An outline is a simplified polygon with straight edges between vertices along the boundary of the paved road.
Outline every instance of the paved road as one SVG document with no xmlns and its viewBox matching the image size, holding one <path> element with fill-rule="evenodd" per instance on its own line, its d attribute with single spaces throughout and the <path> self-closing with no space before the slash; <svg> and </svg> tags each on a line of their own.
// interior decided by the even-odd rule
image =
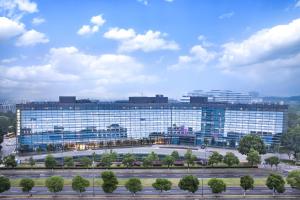
<svg viewBox="0 0 300 200">
<path fill-rule="evenodd" d="M 272 191 L 270 190 L 266 187 L 257 187 L 253 190 L 249 190 L 246 194 L 253 195 L 272 195 Z M 228 195 L 241 195 L 243 194 L 243 190 L 239 187 L 227 187 L 227 191 L 221 194 Z M 31 193 L 34 195 L 51 195 L 51 194 L 47 189 L 46 187 L 34 187 Z M 160 192 L 155 190 L 151 187 L 144 187 L 142 191 L 137 193 L 140 195 L 157 195 L 161 194 Z M 170 191 L 164 192 L 163 193 L 163 194 L 174 195 L 185 195 L 189 194 L 188 192 L 180 190 L 179 188 L 175 186 Z M 22 193 L 21 188 L 15 187 L 13 187 L 8 191 L 1 194 L 6 196 L 11 195 L 16 195 L 25 194 L 27 193 Z M 79 193 L 74 192 L 70 186 L 65 186 L 62 192 L 56 193 L 59 195 L 76 195 Z M 125 187 L 118 187 L 116 191 L 114 191 L 113 195 L 126 195 L 131 194 L 127 191 Z M 289 187 L 287 187 L 285 193 L 282 195 L 300 195 L 300 190 L 293 189 Z M 105 195 L 105 194 L 100 187 L 95 187 L 94 190 L 96 195 Z M 208 187 L 204 187 L 203 190 L 203 194 L 206 195 L 212 195 L 211 191 Z M 92 195 L 93 193 L 93 187 L 89 187 L 85 193 L 83 194 L 86 195 Z M 198 190 L 195 194 L 201 195 L 202 194 L 202 190 L 201 185 Z"/>
<path fill-rule="evenodd" d="M 191 170 L 183 169 L 184 170 L 176 169 L 169 170 L 167 169 L 117 169 L 113 170 L 116 174 L 118 178 L 128 178 L 132 177 L 147 178 L 180 178 L 187 174 L 191 174 L 196 176 L 200 178 L 210 178 L 214 177 L 221 178 L 238 178 L 245 175 L 250 175 L 256 177 L 266 177 L 273 171 L 269 169 L 260 169 L 254 168 L 252 169 L 189 169 Z M 76 175 L 80 175 L 86 178 L 99 177 L 101 172 L 106 170 L 93 169 L 63 170 L 29 170 L 0 170 L 0 174 L 6 176 L 10 178 L 22 178 L 26 177 L 37 178 L 44 178 L 49 177 L 54 175 L 58 175 L 67 178 L 71 178 Z"/>
</svg>

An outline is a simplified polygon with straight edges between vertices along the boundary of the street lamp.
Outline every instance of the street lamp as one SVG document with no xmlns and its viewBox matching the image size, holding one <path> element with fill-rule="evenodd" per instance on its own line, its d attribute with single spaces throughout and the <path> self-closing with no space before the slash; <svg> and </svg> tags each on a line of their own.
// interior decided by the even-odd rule
<svg viewBox="0 0 300 200">
<path fill-rule="evenodd" d="M 93 170 L 92 174 L 93 172 L 93 196 L 95 196 L 94 183 L 94 172 L 95 158 L 95 151 L 93 154 L 93 164 L 92 162 Z"/>
</svg>

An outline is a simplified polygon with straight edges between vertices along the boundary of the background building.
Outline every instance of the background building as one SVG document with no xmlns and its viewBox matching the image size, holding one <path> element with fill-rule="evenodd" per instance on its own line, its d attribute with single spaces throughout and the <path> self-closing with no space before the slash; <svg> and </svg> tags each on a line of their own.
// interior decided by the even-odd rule
<svg viewBox="0 0 300 200">
<path fill-rule="evenodd" d="M 118 141 L 132 139 L 150 138 L 159 143 L 194 145 L 200 145 L 204 143 L 221 146 L 230 146 L 235 147 L 242 136 L 250 133 L 260 135 L 268 145 L 275 143 L 279 143 L 279 136 L 286 131 L 286 126 L 287 106 L 275 104 L 250 104 L 219 102 L 209 102 L 207 97 L 191 97 L 189 102 L 169 102 L 167 97 L 158 94 L 156 97 L 130 97 L 128 101 L 104 102 L 92 102 L 88 100 L 78 100 L 74 97 L 60 97 L 59 102 L 34 102 L 17 105 L 17 126 L 18 148 L 21 151 L 31 151 L 39 149 L 45 149 L 50 146 L 56 150 L 62 150 L 66 147 L 70 147 L 84 149 L 92 147 L 97 148 L 100 143 L 107 141 Z"/>
</svg>

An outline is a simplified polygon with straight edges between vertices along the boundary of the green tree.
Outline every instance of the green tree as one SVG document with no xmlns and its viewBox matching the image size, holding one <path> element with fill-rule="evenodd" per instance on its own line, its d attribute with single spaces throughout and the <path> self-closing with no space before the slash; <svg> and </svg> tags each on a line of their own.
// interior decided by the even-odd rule
<svg viewBox="0 0 300 200">
<path fill-rule="evenodd" d="M 294 128 L 290 128 L 287 133 L 283 134 L 281 138 L 281 143 L 284 148 L 289 150 L 294 153 L 294 157 L 296 158 L 297 153 L 300 153 L 300 126 L 298 126 Z"/>
<path fill-rule="evenodd" d="M 62 191 L 63 189 L 64 183 L 64 179 L 62 177 L 58 176 L 54 176 L 47 178 L 45 184 L 49 191 L 55 194 L 58 192 Z"/>
<path fill-rule="evenodd" d="M 64 166 L 70 167 L 74 167 L 74 162 L 73 157 L 64 157 Z"/>
<path fill-rule="evenodd" d="M 255 188 L 254 187 L 254 180 L 251 176 L 247 175 L 246 176 L 242 176 L 240 179 L 240 185 L 242 189 L 243 187 L 244 193 L 244 197 L 245 195 L 247 190 Z"/>
<path fill-rule="evenodd" d="M 35 184 L 33 180 L 29 178 L 24 178 L 20 181 L 19 185 L 22 189 L 23 192 L 30 192 L 34 186 Z"/>
<path fill-rule="evenodd" d="M 174 150 L 171 154 L 171 155 L 174 159 L 176 161 L 180 159 L 180 157 L 178 151 Z"/>
<path fill-rule="evenodd" d="M 35 161 L 32 156 L 31 158 L 30 156 L 29 161 L 29 163 L 32 168 L 35 164 Z"/>
<path fill-rule="evenodd" d="M 141 182 L 142 181 L 138 178 L 130 178 L 125 184 L 126 189 L 132 193 L 134 195 L 137 193 L 135 192 L 141 191 L 143 188 Z"/>
<path fill-rule="evenodd" d="M 289 172 L 286 181 L 287 179 L 287 183 L 292 187 L 295 188 L 300 189 L 300 170 L 294 170 L 290 172 Z"/>
<path fill-rule="evenodd" d="M 273 165 L 277 166 L 276 167 L 276 169 L 279 163 L 280 163 L 280 159 L 276 156 L 273 156 L 265 159 L 266 164 L 270 165 L 272 169 Z"/>
<path fill-rule="evenodd" d="M 252 148 L 248 154 L 247 153 L 247 158 L 246 158 L 247 160 L 251 165 L 252 166 L 256 165 L 261 163 L 261 157 L 257 151 L 253 149 Z"/>
<path fill-rule="evenodd" d="M 164 157 L 166 158 L 163 159 L 164 164 L 168 166 L 168 168 L 173 165 L 174 161 L 174 158 L 172 156 L 168 155 Z"/>
<path fill-rule="evenodd" d="M 106 154 L 102 154 L 101 157 L 101 164 L 102 162 L 104 166 L 109 167 L 113 164 L 111 163 L 116 160 L 116 153 L 104 153 Z"/>
<path fill-rule="evenodd" d="M 179 184 L 178 182 L 178 187 L 182 190 L 188 191 L 194 193 L 198 190 L 199 185 L 199 181 L 197 177 L 191 175 L 187 175 L 180 179 Z"/>
<path fill-rule="evenodd" d="M 223 162 L 230 167 L 234 165 L 238 165 L 240 161 L 239 161 L 238 157 L 234 155 L 235 154 L 231 152 L 227 152 L 223 159 Z"/>
<path fill-rule="evenodd" d="M 171 189 L 172 185 L 172 182 L 167 179 L 162 178 L 158 178 L 152 185 L 152 187 L 161 192 L 163 191 L 167 191 Z"/>
<path fill-rule="evenodd" d="M 80 160 L 80 163 L 85 167 L 90 167 L 92 164 L 92 160 L 90 158 L 86 157 L 82 157 Z"/>
<path fill-rule="evenodd" d="M 189 169 L 190 165 L 194 165 L 196 160 L 197 160 L 197 157 L 194 155 L 193 155 L 191 150 L 189 149 L 188 149 L 184 156 L 185 159 Z"/>
<path fill-rule="evenodd" d="M 9 190 L 11 186 L 11 184 L 9 178 L 8 178 L 4 176 L 0 176 L 0 193 L 2 193 Z"/>
<path fill-rule="evenodd" d="M 282 176 L 278 174 L 270 174 L 267 179 L 266 184 L 266 185 L 269 189 L 273 191 L 273 197 L 275 194 L 275 192 L 282 193 L 285 191 L 285 182 Z"/>
<path fill-rule="evenodd" d="M 80 193 L 80 197 L 81 195 L 81 193 L 86 191 L 86 188 L 90 186 L 90 182 L 86 179 L 82 178 L 84 177 L 79 176 L 75 176 L 72 180 L 72 189 L 75 191 Z"/>
<path fill-rule="evenodd" d="M 218 194 L 224 192 L 222 191 L 226 191 L 226 185 L 222 179 L 214 178 L 213 178 L 208 181 L 208 185 L 211 189 L 214 194 Z"/>
<path fill-rule="evenodd" d="M 147 156 L 152 162 L 158 160 L 159 160 L 159 159 L 158 155 L 154 152 L 153 151 Z"/>
<path fill-rule="evenodd" d="M 105 171 L 101 173 L 101 177 L 103 181 L 102 188 L 105 193 L 111 193 L 117 189 L 118 181 L 116 175 L 111 171 Z"/>
<path fill-rule="evenodd" d="M 148 167 L 152 165 L 152 159 L 151 161 L 148 157 L 144 157 L 146 158 L 143 158 L 143 165 L 144 167 Z"/>
<path fill-rule="evenodd" d="M 56 160 L 55 159 L 52 155 L 50 155 L 50 154 L 46 156 L 45 161 L 45 167 L 49 169 L 53 169 L 57 164 Z"/>
<path fill-rule="evenodd" d="M 16 158 L 15 160 L 15 155 L 11 155 L 4 157 L 3 162 L 3 163 L 5 166 L 6 167 L 15 168 L 17 165 Z"/>
<path fill-rule="evenodd" d="M 223 156 L 217 152 L 213 152 L 211 156 L 210 154 L 208 161 L 208 165 L 214 166 L 212 165 L 217 164 L 221 162 L 222 162 L 223 158 Z"/>
<path fill-rule="evenodd" d="M 136 159 L 135 156 L 129 153 L 128 153 L 124 155 L 122 162 L 127 168 L 132 167 Z"/>
<path fill-rule="evenodd" d="M 243 137 L 242 138 L 239 143 L 238 150 L 241 154 L 246 155 L 250 152 L 251 149 L 253 149 L 259 152 L 259 154 L 265 154 L 266 152 L 266 148 L 264 143 L 262 139 L 258 136 L 253 134 L 250 134 Z"/>
</svg>

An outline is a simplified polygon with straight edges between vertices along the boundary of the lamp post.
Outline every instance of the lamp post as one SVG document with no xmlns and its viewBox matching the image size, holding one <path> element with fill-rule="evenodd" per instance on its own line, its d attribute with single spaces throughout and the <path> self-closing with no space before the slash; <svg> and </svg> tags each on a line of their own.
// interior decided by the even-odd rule
<svg viewBox="0 0 300 200">
<path fill-rule="evenodd" d="M 93 170 L 92 174 L 93 172 L 93 196 L 95 196 L 94 183 L 94 171 L 95 157 L 95 151 L 93 154 L 93 164 L 92 162 Z"/>
<path fill-rule="evenodd" d="M 204 194 L 203 183 L 203 178 L 201 179 L 202 185 L 202 198 Z"/>
</svg>

